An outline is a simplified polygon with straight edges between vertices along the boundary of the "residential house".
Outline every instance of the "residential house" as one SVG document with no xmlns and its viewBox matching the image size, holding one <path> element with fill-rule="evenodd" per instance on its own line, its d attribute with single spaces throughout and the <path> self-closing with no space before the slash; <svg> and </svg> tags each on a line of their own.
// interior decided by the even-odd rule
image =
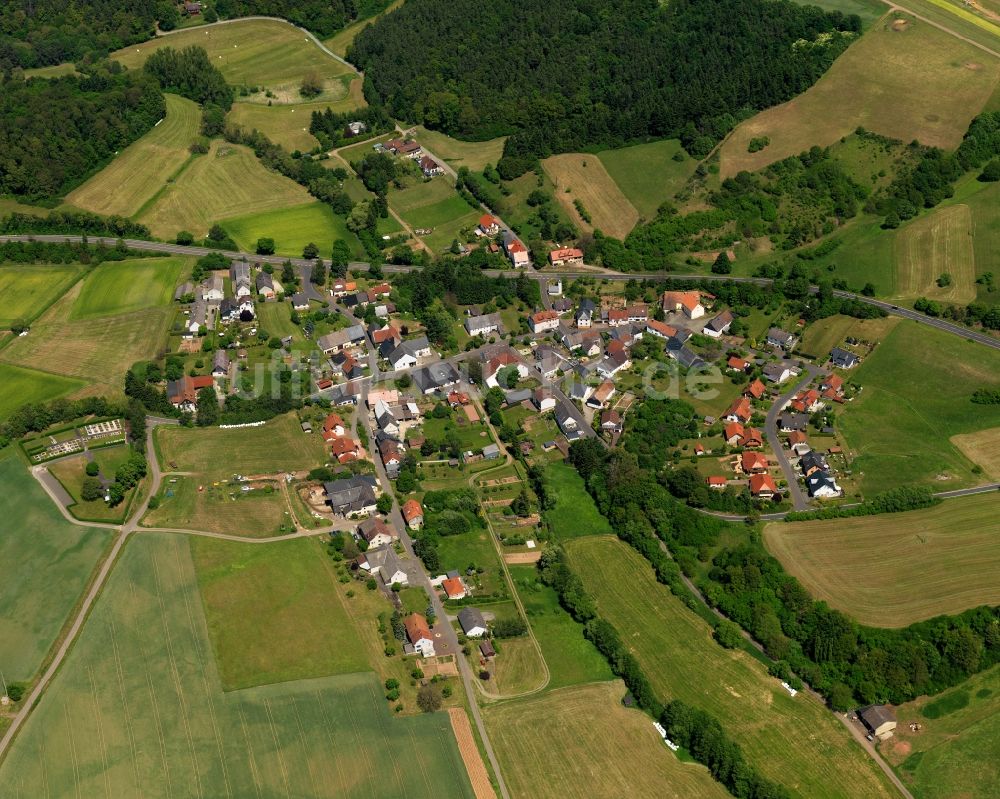
<svg viewBox="0 0 1000 799">
<path fill-rule="evenodd" d="M 608 310 L 607 315 L 607 324 L 611 327 L 616 327 L 627 324 L 629 323 L 628 314 L 625 308 L 613 308 Z"/>
<path fill-rule="evenodd" d="M 839 497 L 842 492 L 835 480 L 829 472 L 820 470 L 811 473 L 805 477 L 805 483 L 809 496 L 813 498 L 830 498 Z"/>
<path fill-rule="evenodd" d="M 307 311 L 310 307 L 310 302 L 309 298 L 305 292 L 298 292 L 293 295 L 291 300 L 292 306 L 295 311 Z"/>
<path fill-rule="evenodd" d="M 586 401 L 587 405 L 597 409 L 606 407 L 609 402 L 616 392 L 615 384 L 610 380 L 606 380 L 597 387 Z"/>
<path fill-rule="evenodd" d="M 351 121 L 346 124 L 344 132 L 344 136 L 347 138 L 352 138 L 364 134 L 369 129 L 364 121 Z"/>
<path fill-rule="evenodd" d="M 401 512 L 409 530 L 418 530 L 423 526 L 424 520 L 424 514 L 420 503 L 414 499 L 409 499 L 402 505 Z"/>
<path fill-rule="evenodd" d="M 726 490 L 728 480 L 723 476 L 708 476 L 706 479 L 706 483 L 709 489 L 721 491 Z"/>
<path fill-rule="evenodd" d="M 508 230 L 503 230 L 503 246 L 506 253 L 515 268 L 527 267 L 530 263 L 530 258 L 528 250 L 521 240 L 512 232 Z"/>
<path fill-rule="evenodd" d="M 767 345 L 787 352 L 794 348 L 797 342 L 797 338 L 792 334 L 779 328 L 773 327 L 768 330 L 766 341 Z"/>
<path fill-rule="evenodd" d="M 759 400 L 766 394 L 766 386 L 759 378 L 755 378 L 742 390 L 742 396 L 754 399 L 755 400 Z"/>
<path fill-rule="evenodd" d="M 499 313 L 493 313 L 477 316 L 472 316 L 465 319 L 464 326 L 470 336 L 485 336 L 491 333 L 501 334 L 502 330 L 502 321 Z"/>
<path fill-rule="evenodd" d="M 634 304 L 625 307 L 627 322 L 635 324 L 645 324 L 649 318 L 647 305 L 641 304 Z"/>
<path fill-rule="evenodd" d="M 274 283 L 272 276 L 261 269 L 257 274 L 256 279 L 256 283 L 257 293 L 266 299 L 273 299 L 276 295 Z"/>
<path fill-rule="evenodd" d="M 811 448 L 808 443 L 807 434 L 803 431 L 796 431 L 789 433 L 787 441 L 790 449 L 797 455 L 801 456 L 809 452 Z"/>
<path fill-rule="evenodd" d="M 532 401 L 539 412 L 543 413 L 552 410 L 556 407 L 557 402 L 553 393 L 549 388 L 543 386 L 535 389 L 532 393 Z"/>
<path fill-rule="evenodd" d="M 553 348 L 546 345 L 543 345 L 536 348 L 534 353 L 535 359 L 535 368 L 544 378 L 549 379 L 555 378 L 559 370 L 562 369 L 566 361 L 562 354 Z"/>
<path fill-rule="evenodd" d="M 595 303 L 588 298 L 584 298 L 580 302 L 576 313 L 574 319 L 576 327 L 582 329 L 590 328 L 593 323 L 593 318 L 597 309 Z"/>
<path fill-rule="evenodd" d="M 611 433 L 618 433 L 622 431 L 622 419 L 618 411 L 611 409 L 603 411 L 601 415 L 600 424 L 602 430 Z"/>
<path fill-rule="evenodd" d="M 398 439 L 399 435 L 399 426 L 395 416 L 388 404 L 380 400 L 376 405 L 374 411 L 375 418 L 379 428 L 390 436 Z"/>
<path fill-rule="evenodd" d="M 556 279 L 556 280 L 548 282 L 546 291 L 549 297 L 557 297 L 561 295 L 563 290 L 562 279 Z"/>
<path fill-rule="evenodd" d="M 584 255 L 582 250 L 574 248 L 563 248 L 554 250 L 550 252 L 548 258 L 550 265 L 554 267 L 573 266 L 583 265 L 583 261 Z"/>
<path fill-rule="evenodd" d="M 745 429 L 744 425 L 738 422 L 728 422 L 724 428 L 723 437 L 726 443 L 730 446 L 740 446 L 745 436 Z"/>
<path fill-rule="evenodd" d="M 179 380 L 167 382 L 166 393 L 168 399 L 174 407 L 187 412 L 193 412 L 196 408 L 198 391 L 214 386 L 214 378 L 210 375 L 192 377 L 186 375 Z"/>
<path fill-rule="evenodd" d="M 334 280 L 331 290 L 334 296 L 338 298 L 343 297 L 357 290 L 357 286 L 356 282 L 347 280 L 343 278 L 338 278 Z"/>
<path fill-rule="evenodd" d="M 404 140 L 396 138 L 386 142 L 384 148 L 396 156 L 406 157 L 416 161 L 423 153 L 421 146 L 416 142 L 412 140 Z"/>
<path fill-rule="evenodd" d="M 750 401 L 747 397 L 742 397 L 733 401 L 723 416 L 725 421 L 748 423 L 753 414 L 752 407 Z"/>
<path fill-rule="evenodd" d="M 509 368 L 516 368 L 519 381 L 528 377 L 529 373 L 527 365 L 512 351 L 508 351 L 500 353 L 489 359 L 483 366 L 483 377 L 486 385 L 491 388 L 499 386 L 499 377 L 501 372 Z"/>
<path fill-rule="evenodd" d="M 212 375 L 218 377 L 224 377 L 228 376 L 230 365 L 230 360 L 225 350 L 220 349 L 216 351 L 213 360 Z"/>
<path fill-rule="evenodd" d="M 652 335 L 666 340 L 677 335 L 677 328 L 654 319 L 649 319 L 646 323 L 645 331 Z"/>
<path fill-rule="evenodd" d="M 419 166 L 425 177 L 431 177 L 443 174 L 445 169 L 436 161 L 427 155 L 423 155 L 419 160 Z"/>
<path fill-rule="evenodd" d="M 235 305 L 239 318 L 243 321 L 249 321 L 255 318 L 255 306 L 251 295 L 247 294 L 237 299 Z"/>
<path fill-rule="evenodd" d="M 582 355 L 590 357 L 597 355 L 601 352 L 601 338 L 599 333 L 595 331 L 589 331 L 585 332 L 570 332 L 563 335 L 562 340 L 563 345 L 571 351 L 579 351 Z"/>
<path fill-rule="evenodd" d="M 363 538 L 368 544 L 369 548 L 376 548 L 391 545 L 394 541 L 398 540 L 398 536 L 392 528 L 379 518 L 372 517 L 366 520 L 359 525 L 357 529 L 357 534 L 359 538 Z"/>
<path fill-rule="evenodd" d="M 240 263 L 239 265 L 247 268 L 247 273 L 241 273 L 238 279 L 232 281 L 234 297 L 238 300 L 251 297 L 254 292 L 253 284 L 248 273 L 249 267 L 245 264 Z"/>
<path fill-rule="evenodd" d="M 200 286 L 201 294 L 201 298 L 206 301 L 211 301 L 220 302 L 225 298 L 224 285 L 224 281 L 222 277 L 218 275 L 213 275 L 203 280 Z"/>
<path fill-rule="evenodd" d="M 536 334 L 559 328 L 559 313 L 549 310 L 544 310 L 532 314 L 529 318 L 529 327 L 532 332 Z"/>
<path fill-rule="evenodd" d="M 734 319 L 732 312 L 728 310 L 725 310 L 706 323 L 701 332 L 713 338 L 718 338 L 727 333 Z"/>
<path fill-rule="evenodd" d="M 327 355 L 357 346 L 365 341 L 365 333 L 362 325 L 352 325 L 347 328 L 327 334 L 317 339 L 317 346 Z"/>
<path fill-rule="evenodd" d="M 672 313 L 681 312 L 690 319 L 695 319 L 704 316 L 705 309 L 701 302 L 701 294 L 697 291 L 665 291 L 662 297 L 662 306 L 665 313 Z"/>
<path fill-rule="evenodd" d="M 344 422 L 341 416 L 335 413 L 329 413 L 324 421 L 323 428 L 323 436 L 325 440 L 328 440 L 345 435 L 346 430 Z"/>
<path fill-rule="evenodd" d="M 755 474 L 750 477 L 749 486 L 751 495 L 757 498 L 766 499 L 772 499 L 778 492 L 778 488 L 773 478 L 768 474 Z"/>
<path fill-rule="evenodd" d="M 764 437 L 762 431 L 753 427 L 747 427 L 741 444 L 746 449 L 758 449 L 762 447 L 764 442 Z"/>
<path fill-rule="evenodd" d="M 842 369 L 850 369 L 857 365 L 859 361 L 858 356 L 851 352 L 835 346 L 830 353 L 830 361 L 834 367 Z"/>
<path fill-rule="evenodd" d="M 398 389 L 384 389 L 372 389 L 367 396 L 366 403 L 369 409 L 374 409 L 380 401 L 388 405 L 398 404 L 400 400 L 400 395 Z"/>
<path fill-rule="evenodd" d="M 356 475 L 349 478 L 340 479 L 325 483 L 324 488 L 327 503 L 331 506 L 334 513 L 345 516 L 355 514 L 374 513 L 377 501 L 375 490 L 378 484 L 376 478 L 370 475 Z"/>
<path fill-rule="evenodd" d="M 195 334 L 199 333 L 202 328 L 209 330 L 214 326 L 214 316 L 212 313 L 211 306 L 203 299 L 197 299 L 191 308 L 187 323 L 187 329 L 190 333 Z"/>
<path fill-rule="evenodd" d="M 425 617 L 417 612 L 407 616 L 404 620 L 404 626 L 408 640 L 416 652 L 425 658 L 435 656 L 434 641 Z"/>
<path fill-rule="evenodd" d="M 746 474 L 755 474 L 766 473 L 768 469 L 768 461 L 766 456 L 762 453 L 758 452 L 744 451 L 741 455 L 739 463 L 742 471 Z"/>
<path fill-rule="evenodd" d="M 810 417 L 806 414 L 798 413 L 783 413 L 778 418 L 778 424 L 779 428 L 782 432 L 803 431 L 807 429 Z"/>
<path fill-rule="evenodd" d="M 367 292 L 370 303 L 388 297 L 391 293 L 391 284 L 384 282 L 369 288 Z"/>
<path fill-rule="evenodd" d="M 472 638 L 479 638 L 486 634 L 488 630 L 485 620 L 481 612 L 477 608 L 467 606 L 460 610 L 457 616 L 460 625 L 465 635 Z"/>
<path fill-rule="evenodd" d="M 409 585 L 408 575 L 402 563 L 392 547 L 387 545 L 376 548 L 371 548 L 361 555 L 355 561 L 362 570 L 381 577 L 382 581 L 387 587 L 397 584 L 404 587 Z"/>
<path fill-rule="evenodd" d="M 357 379 L 363 377 L 363 366 L 353 355 L 346 351 L 342 351 L 333 354 L 331 357 L 331 363 L 346 379 Z"/>
<path fill-rule="evenodd" d="M 748 361 L 738 356 L 730 356 L 727 361 L 727 368 L 733 370 L 741 372 L 745 372 L 749 365 Z"/>
<path fill-rule="evenodd" d="M 442 587 L 448 600 L 459 600 L 464 598 L 469 595 L 467 588 L 460 576 L 446 578 L 442 583 Z"/>
<path fill-rule="evenodd" d="M 869 731 L 872 736 L 876 737 L 880 740 L 884 740 L 892 736 L 897 724 L 895 713 L 891 708 L 885 705 L 872 705 L 858 710 L 858 717 Z"/>
<path fill-rule="evenodd" d="M 328 439 L 331 455 L 340 463 L 344 464 L 361 459 L 361 448 L 359 442 L 349 436 L 342 436 Z"/>
<path fill-rule="evenodd" d="M 363 391 L 363 384 L 359 381 L 353 381 L 345 384 L 336 386 L 332 388 L 327 396 L 331 404 L 335 406 L 342 406 L 357 405 Z"/>
<path fill-rule="evenodd" d="M 380 436 L 380 440 L 378 442 L 377 447 L 387 475 L 391 479 L 395 479 L 398 477 L 402 461 L 402 456 L 399 450 L 398 443 L 390 438 Z M 393 435 L 389 429 L 382 430 L 387 437 Z"/>
<path fill-rule="evenodd" d="M 565 435 L 567 439 L 574 440 L 580 437 L 579 423 L 568 406 L 565 402 L 559 402 L 555 409 L 555 420 L 561 432 Z"/>
<path fill-rule="evenodd" d="M 456 385 L 460 381 L 460 376 L 454 366 L 447 362 L 442 361 L 416 370 L 412 373 L 413 382 L 422 394 L 431 394 L 438 390 Z"/>
<path fill-rule="evenodd" d="M 822 379 L 819 388 L 825 397 L 832 398 L 838 398 L 843 396 L 843 389 L 844 381 L 839 375 L 831 374 Z"/>
<path fill-rule="evenodd" d="M 789 367 L 782 363 L 771 363 L 764 366 L 762 371 L 765 378 L 770 382 L 780 384 L 784 382 L 790 377 L 792 373 Z"/>
<path fill-rule="evenodd" d="M 402 341 L 389 355 L 387 359 L 395 371 L 416 366 L 420 358 L 430 356 L 431 349 L 427 336 L 421 335 L 415 338 Z"/>
<path fill-rule="evenodd" d="M 393 349 L 401 342 L 401 337 L 397 328 L 391 325 L 386 325 L 379 327 L 373 324 L 369 327 L 368 332 L 369 337 L 376 348 L 381 348 L 382 344 L 386 344 Z M 391 352 L 391 348 L 387 351 Z"/>
<path fill-rule="evenodd" d="M 495 217 L 489 214 L 485 214 L 479 218 L 478 229 L 483 235 L 492 237 L 498 234 L 501 228 L 500 221 Z"/>
<path fill-rule="evenodd" d="M 808 476 L 819 471 L 825 472 L 829 470 L 828 464 L 825 458 L 821 453 L 814 451 L 810 451 L 800 457 L 798 464 L 804 476 Z"/>
<path fill-rule="evenodd" d="M 230 278 L 233 284 L 250 282 L 251 270 L 249 264 L 243 261 L 232 261 L 229 269 Z"/>
<path fill-rule="evenodd" d="M 189 297 L 194 298 L 195 290 L 194 284 L 189 281 L 178 286 L 175 290 L 173 297 L 174 301 L 183 301 Z"/>
</svg>

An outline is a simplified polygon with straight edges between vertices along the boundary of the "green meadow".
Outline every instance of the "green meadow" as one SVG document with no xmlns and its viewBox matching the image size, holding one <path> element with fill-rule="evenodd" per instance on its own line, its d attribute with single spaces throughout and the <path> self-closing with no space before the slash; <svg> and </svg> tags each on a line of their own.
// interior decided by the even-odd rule
<svg viewBox="0 0 1000 799">
<path fill-rule="evenodd" d="M 138 259 L 103 263 L 86 276 L 69 318 L 76 320 L 128 313 L 171 304 L 174 289 L 180 280 L 182 271 L 191 260 L 180 257 Z"/>
<path fill-rule="evenodd" d="M 81 273 L 81 268 L 73 265 L 35 265 L 31 266 L 0 266 L 0 326 L 6 327 L 18 320 L 31 321 L 47 308 L 51 303 L 65 292 Z"/>
<path fill-rule="evenodd" d="M 320 249 L 321 255 L 328 257 L 333 242 L 339 238 L 348 241 L 357 257 L 361 255 L 360 243 L 354 233 L 349 230 L 344 219 L 335 215 L 328 205 L 317 201 L 305 204 L 258 213 L 226 220 L 222 225 L 243 250 L 253 252 L 260 237 L 274 238 L 277 254 L 300 257 L 306 244 L 315 243 Z"/>
<path fill-rule="evenodd" d="M 599 152 L 598 157 L 614 181 L 644 219 L 653 219 L 660 205 L 672 199 L 693 173 L 698 163 L 683 151 L 679 140 L 670 139 Z"/>
<path fill-rule="evenodd" d="M 68 394 L 85 385 L 84 381 L 72 378 L 17 366 L 0 362 L 0 418 L 4 418 L 23 405 L 48 401 Z"/>
</svg>

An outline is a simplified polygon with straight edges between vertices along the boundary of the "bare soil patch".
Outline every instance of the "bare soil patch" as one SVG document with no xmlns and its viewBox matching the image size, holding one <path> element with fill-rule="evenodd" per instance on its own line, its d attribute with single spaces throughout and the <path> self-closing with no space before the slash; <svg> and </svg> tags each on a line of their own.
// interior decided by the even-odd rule
<svg viewBox="0 0 1000 799">
<path fill-rule="evenodd" d="M 481 756 L 472 733 L 471 727 L 464 708 L 449 708 L 448 712 L 452 727 L 462 759 L 466 767 L 475 795 L 477 799 L 496 799 L 496 794 L 493 788 Z"/>
</svg>

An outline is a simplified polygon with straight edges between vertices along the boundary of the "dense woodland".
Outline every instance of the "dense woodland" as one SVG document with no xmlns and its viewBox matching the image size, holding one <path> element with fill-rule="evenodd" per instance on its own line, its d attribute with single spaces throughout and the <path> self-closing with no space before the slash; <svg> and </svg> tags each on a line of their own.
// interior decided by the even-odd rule
<svg viewBox="0 0 1000 799">
<path fill-rule="evenodd" d="M 111 63 L 83 77 L 68 76 L 56 79 L 7 80 L 0 89 L 0 193 L 31 199 L 62 196 L 111 160 L 116 153 L 142 136 L 165 115 L 165 100 L 157 82 L 145 74 L 125 72 Z"/>
<path fill-rule="evenodd" d="M 474 0 L 411 0 L 358 35 L 349 57 L 367 74 L 369 100 L 384 97 L 393 115 L 465 138 L 482 139 L 511 134 L 498 169 L 506 178 L 522 174 L 540 157 L 597 145 L 612 146 L 649 136 L 681 137 L 689 151 L 702 156 L 744 116 L 794 97 L 818 79 L 861 28 L 860 19 L 780 0 L 679 0 L 662 5 L 654 0 L 553 0 L 541 4 L 502 0 L 484 5 Z"/>
</svg>

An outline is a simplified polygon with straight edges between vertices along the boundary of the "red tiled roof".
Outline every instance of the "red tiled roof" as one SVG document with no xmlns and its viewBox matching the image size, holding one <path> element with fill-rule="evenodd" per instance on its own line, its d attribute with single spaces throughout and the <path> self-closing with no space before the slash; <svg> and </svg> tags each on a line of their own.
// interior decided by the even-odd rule
<svg viewBox="0 0 1000 799">
<path fill-rule="evenodd" d="M 749 482 L 751 494 L 756 495 L 766 491 L 773 493 L 777 493 L 778 489 L 776 484 L 773 479 L 769 474 L 760 474 L 756 475 L 752 475 Z"/>
<path fill-rule="evenodd" d="M 564 248 L 562 249 L 557 249 L 550 252 L 549 257 L 550 263 L 558 260 L 575 259 L 582 258 L 583 254 L 582 250 L 575 248 Z"/>
<path fill-rule="evenodd" d="M 415 518 L 423 516 L 422 508 L 418 502 L 413 499 L 409 499 L 402 506 L 401 511 L 405 521 L 408 523 Z"/>
<path fill-rule="evenodd" d="M 733 401 L 729 408 L 723 416 L 735 415 L 739 419 L 743 421 L 749 420 L 752 415 L 752 408 L 749 399 L 744 396 Z"/>
<path fill-rule="evenodd" d="M 752 396 L 756 399 L 760 399 L 766 391 L 766 386 L 761 382 L 759 378 L 755 378 L 744 390 L 743 394 L 748 394 Z"/>
<path fill-rule="evenodd" d="M 766 469 L 768 465 L 767 458 L 762 453 L 750 452 L 743 452 L 741 456 L 741 463 L 744 471 L 748 473 L 757 469 Z"/>
<path fill-rule="evenodd" d="M 727 442 L 735 436 L 742 440 L 745 434 L 744 426 L 738 422 L 731 422 L 726 424 L 724 431 L 724 437 Z"/>
<path fill-rule="evenodd" d="M 417 613 L 412 613 L 404 619 L 404 625 L 409 641 L 414 644 L 423 639 L 429 640 L 433 640 L 430 630 L 425 617 L 421 614 Z"/>
<path fill-rule="evenodd" d="M 708 476 L 706 481 L 709 486 L 725 486 L 727 483 L 727 479 L 722 476 Z"/>
<path fill-rule="evenodd" d="M 675 336 L 677 332 L 676 328 L 659 321 L 651 319 L 647 321 L 647 329 L 650 329 L 666 337 L 671 337 Z"/>
<path fill-rule="evenodd" d="M 727 362 L 727 366 L 734 369 L 743 370 L 747 367 L 747 361 L 742 358 L 735 356 L 731 356 Z"/>
<path fill-rule="evenodd" d="M 446 593 L 449 598 L 462 595 L 466 593 L 465 587 L 460 578 L 450 578 L 443 581 L 442 585 Z"/>
</svg>

